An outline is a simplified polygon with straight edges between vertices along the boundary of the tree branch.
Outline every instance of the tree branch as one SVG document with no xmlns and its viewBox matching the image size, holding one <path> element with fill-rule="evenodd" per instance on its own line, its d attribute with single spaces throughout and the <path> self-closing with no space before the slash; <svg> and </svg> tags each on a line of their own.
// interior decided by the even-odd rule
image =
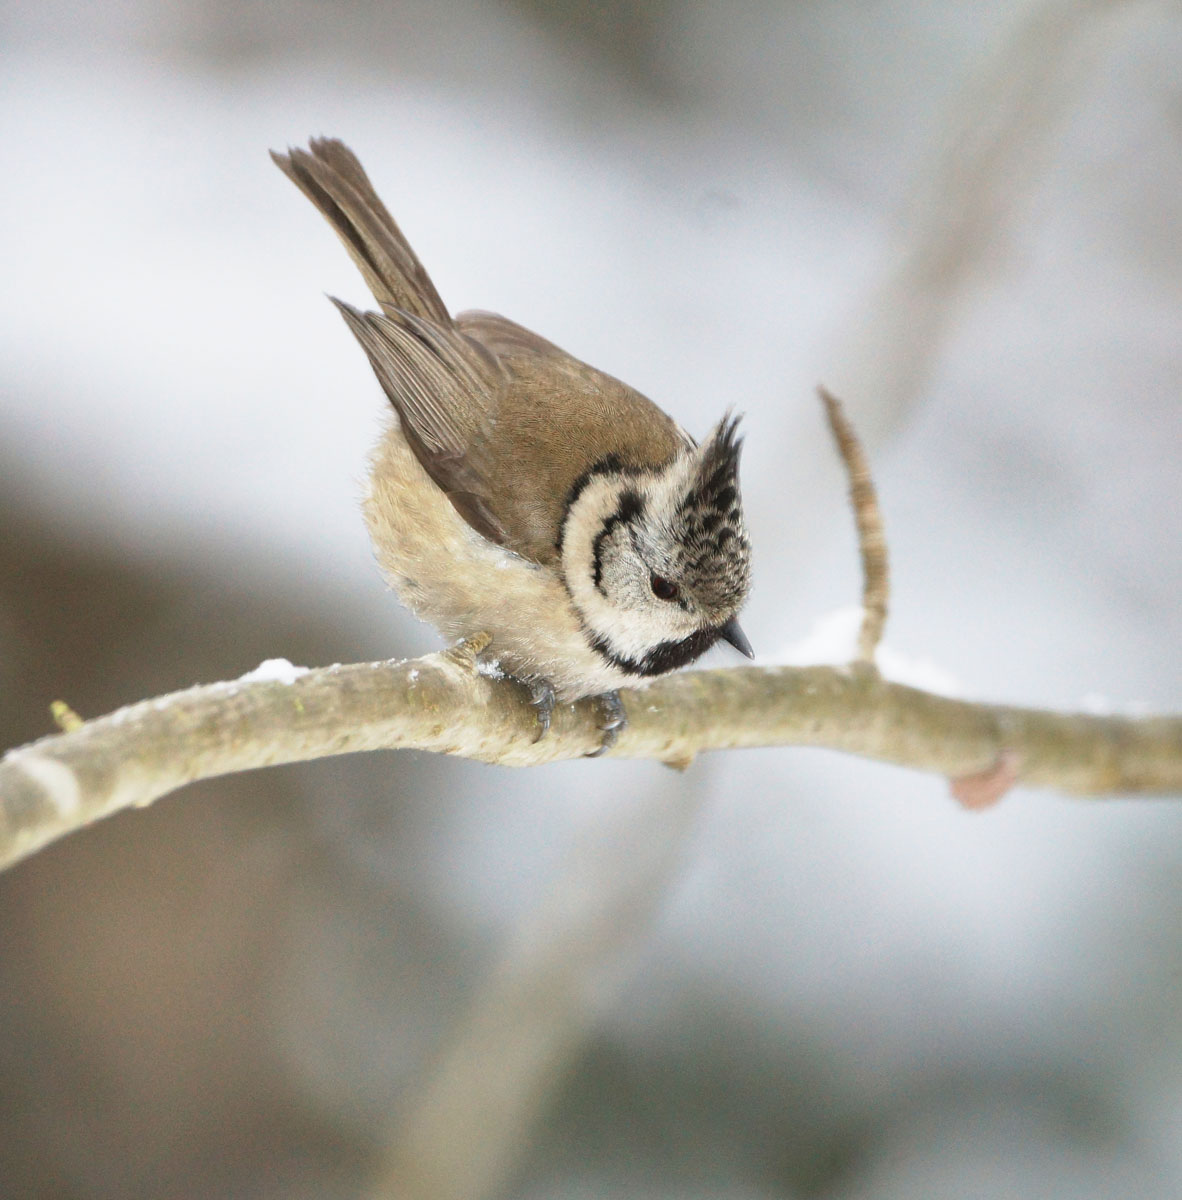
<svg viewBox="0 0 1182 1200">
<path fill-rule="evenodd" d="M 594 701 L 557 706 L 550 735 L 535 743 L 536 719 L 524 689 L 509 680 L 492 680 L 474 669 L 471 645 L 461 647 L 415 660 L 338 666 L 308 671 L 290 681 L 246 680 L 202 686 L 136 704 L 9 752 L 0 761 L 0 867 L 13 863 L 54 840 L 122 809 L 144 805 L 190 782 L 236 771 L 359 751 L 412 747 L 515 767 L 579 758 L 601 744 Z M 1005 754 L 1015 765 L 1016 782 L 1075 793 L 1182 793 L 1182 717 L 1129 718 L 1060 713 L 958 701 L 883 680 L 872 670 L 858 667 L 746 668 L 686 672 L 624 696 L 630 723 L 611 753 L 614 757 L 655 759 L 682 765 L 704 750 L 796 745 L 826 747 L 955 778 L 990 770 Z"/>
<path fill-rule="evenodd" d="M 818 394 L 825 407 L 830 427 L 849 480 L 849 495 L 857 532 L 863 579 L 863 619 L 858 642 L 856 662 L 872 665 L 887 620 L 889 591 L 889 559 L 884 527 L 870 468 L 861 444 L 838 399 L 823 387 L 818 387 Z"/>
</svg>

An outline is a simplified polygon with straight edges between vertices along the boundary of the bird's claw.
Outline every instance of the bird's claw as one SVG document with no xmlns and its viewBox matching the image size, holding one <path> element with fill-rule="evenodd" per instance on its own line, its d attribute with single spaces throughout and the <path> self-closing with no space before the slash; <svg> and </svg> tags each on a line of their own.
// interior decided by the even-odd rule
<svg viewBox="0 0 1182 1200">
<path fill-rule="evenodd" d="M 534 739 L 535 743 L 539 742 L 548 734 L 551 723 L 551 717 L 556 704 L 556 695 L 553 686 L 544 680 L 529 680 L 526 685 L 529 691 L 531 703 L 535 710 L 538 724 L 538 730 Z"/>
<path fill-rule="evenodd" d="M 604 755 L 613 748 L 628 723 L 626 711 L 618 691 L 615 690 L 598 695 L 597 701 L 604 719 L 600 723 L 599 728 L 603 736 L 600 746 L 594 751 L 588 753 L 586 757 L 598 757 Z"/>
</svg>

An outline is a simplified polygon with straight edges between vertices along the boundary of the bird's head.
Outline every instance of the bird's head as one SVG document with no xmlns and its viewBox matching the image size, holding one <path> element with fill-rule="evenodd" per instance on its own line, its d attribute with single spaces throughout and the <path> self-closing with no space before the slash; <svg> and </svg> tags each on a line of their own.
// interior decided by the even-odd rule
<svg viewBox="0 0 1182 1200">
<path fill-rule="evenodd" d="M 751 657 L 751 649 L 736 620 L 750 587 L 750 549 L 742 514 L 738 475 L 741 440 L 736 433 L 737 420 L 729 417 L 720 422 L 700 446 L 689 446 L 660 469 L 637 471 L 612 458 L 599 463 L 580 480 L 569 503 L 560 544 L 565 583 L 594 648 L 625 671 L 638 676 L 659 675 L 695 660 L 721 638 Z"/>
</svg>

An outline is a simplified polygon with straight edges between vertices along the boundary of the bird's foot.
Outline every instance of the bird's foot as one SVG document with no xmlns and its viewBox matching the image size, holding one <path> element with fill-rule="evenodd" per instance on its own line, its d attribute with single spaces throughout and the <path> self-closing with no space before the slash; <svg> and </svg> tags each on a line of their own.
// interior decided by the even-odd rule
<svg viewBox="0 0 1182 1200">
<path fill-rule="evenodd" d="M 551 723 L 551 716 L 556 704 L 556 695 L 553 686 L 545 680 L 530 680 L 525 682 L 530 694 L 530 701 L 535 710 L 538 724 L 538 731 L 534 739 L 535 743 L 539 742 L 548 734 Z"/>
<path fill-rule="evenodd" d="M 481 632 L 462 639 L 442 652 L 443 656 L 460 666 L 468 670 L 476 670 L 478 658 L 491 642 L 492 638 L 488 633 Z"/>
<path fill-rule="evenodd" d="M 611 750 L 628 723 L 626 711 L 618 691 L 614 690 L 600 694 L 596 698 L 602 718 L 599 728 L 603 736 L 601 744 L 598 749 L 589 753 L 586 757 L 599 757 Z"/>
</svg>

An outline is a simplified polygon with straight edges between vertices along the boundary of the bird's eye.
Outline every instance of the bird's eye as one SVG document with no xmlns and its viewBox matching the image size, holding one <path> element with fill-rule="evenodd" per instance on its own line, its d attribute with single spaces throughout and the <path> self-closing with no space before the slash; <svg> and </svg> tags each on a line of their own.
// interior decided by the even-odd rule
<svg viewBox="0 0 1182 1200">
<path fill-rule="evenodd" d="M 677 599 L 679 592 L 678 585 L 654 573 L 650 578 L 650 586 L 654 595 L 661 600 L 670 601 Z"/>
</svg>

